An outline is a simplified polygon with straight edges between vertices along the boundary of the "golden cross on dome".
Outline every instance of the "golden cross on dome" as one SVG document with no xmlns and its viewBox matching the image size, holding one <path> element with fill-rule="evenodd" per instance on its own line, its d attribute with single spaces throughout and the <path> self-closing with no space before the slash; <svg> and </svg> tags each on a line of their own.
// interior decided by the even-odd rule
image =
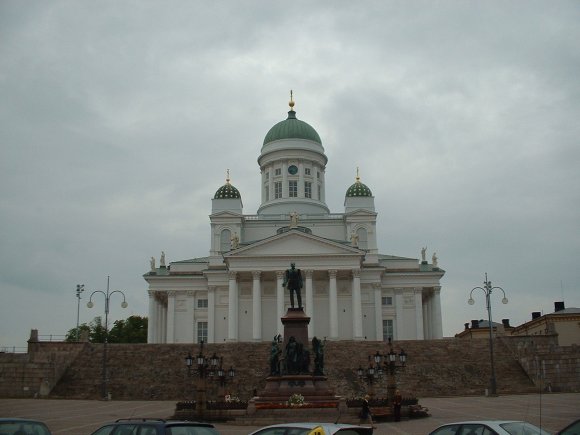
<svg viewBox="0 0 580 435">
<path fill-rule="evenodd" d="M 289 105 L 291 109 L 292 110 L 293 110 L 294 104 L 295 104 L 293 100 L 293 92 L 294 91 L 290 90 L 290 100 Z"/>
<path fill-rule="evenodd" d="M 360 181 L 359 172 L 359 168 L 357 165 L 356 172 L 356 181 L 358 182 Z"/>
<path fill-rule="evenodd" d="M 227 172 L 226 183 L 228 183 L 229 185 L 230 181 L 230 171 L 231 170 L 227 169 Z"/>
</svg>

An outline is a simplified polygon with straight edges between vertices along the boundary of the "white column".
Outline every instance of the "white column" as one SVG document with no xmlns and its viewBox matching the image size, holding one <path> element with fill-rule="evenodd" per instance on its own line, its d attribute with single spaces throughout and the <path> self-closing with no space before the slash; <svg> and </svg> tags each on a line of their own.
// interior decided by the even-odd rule
<svg viewBox="0 0 580 435">
<path fill-rule="evenodd" d="M 304 170 L 304 165 L 303 161 L 299 161 L 298 166 L 298 173 L 299 177 L 298 182 L 298 197 L 300 198 L 304 198 L 305 196 L 304 181 L 305 181 Z"/>
<path fill-rule="evenodd" d="M 262 337 L 262 306 L 261 283 L 260 279 L 261 273 L 260 271 L 252 271 L 253 281 L 252 293 L 253 313 L 253 337 L 252 335 L 254 341 L 261 341 Z"/>
<path fill-rule="evenodd" d="M 175 337 L 175 301 L 176 291 L 168 291 L 167 320 L 167 343 L 174 343 Z"/>
<path fill-rule="evenodd" d="M 311 318 L 310 322 L 308 326 L 308 335 L 310 338 L 314 338 L 315 325 L 314 327 L 313 306 L 313 270 L 306 270 L 305 273 L 306 280 L 305 287 L 305 314 Z"/>
<path fill-rule="evenodd" d="M 415 305 L 416 327 L 416 339 L 420 340 L 424 340 L 423 325 L 423 319 L 422 296 L 422 288 L 414 288 Z"/>
<path fill-rule="evenodd" d="M 362 327 L 362 311 L 361 292 L 360 279 L 361 269 L 352 269 L 352 304 L 353 326 L 353 340 L 363 340 Z"/>
<path fill-rule="evenodd" d="M 269 201 L 272 201 L 274 198 L 274 171 L 274 167 L 272 166 L 268 166 L 269 177 L 268 181 L 269 195 Z"/>
<path fill-rule="evenodd" d="M 402 339 L 407 338 L 404 333 L 403 322 L 403 306 L 404 302 L 403 293 L 403 289 L 395 289 L 395 311 L 396 315 L 395 322 L 395 328 L 393 340 L 398 340 Z"/>
<path fill-rule="evenodd" d="M 425 331 L 424 335 L 425 339 L 430 339 L 432 338 L 431 334 L 432 328 L 431 330 L 430 315 L 430 297 L 429 293 L 425 293 L 425 299 L 423 303 L 424 325 L 424 331 Z"/>
<path fill-rule="evenodd" d="M 383 323 L 382 310 L 382 289 L 380 283 L 373 283 L 374 297 L 375 321 L 375 328 L 376 340 L 384 340 L 383 335 L 383 326 L 382 321 Z"/>
<path fill-rule="evenodd" d="M 325 173 L 322 167 L 320 169 L 320 176 L 321 194 L 320 201 L 325 202 Z"/>
<path fill-rule="evenodd" d="M 147 339 L 147 343 L 155 343 L 155 337 L 154 339 L 155 333 L 154 333 L 156 326 L 156 317 L 155 296 L 155 292 L 149 289 L 148 293 L 149 297 L 148 306 L 148 317 L 149 315 L 148 324 Z"/>
<path fill-rule="evenodd" d="M 237 341 L 238 335 L 238 296 L 237 273 L 233 271 L 229 271 L 229 282 L 228 305 L 228 341 L 232 342 Z"/>
<path fill-rule="evenodd" d="M 186 333 L 183 332 L 180 334 L 181 338 L 180 342 L 185 342 L 183 341 L 194 343 L 196 336 L 196 324 L 197 320 L 196 313 L 196 293 L 190 290 L 186 292 L 187 298 L 187 311 L 191 316 L 191 323 L 189 326 L 189 331 Z"/>
<path fill-rule="evenodd" d="M 167 306 L 166 301 L 162 301 L 160 304 L 160 310 L 162 322 L 161 323 L 161 343 L 167 343 Z M 167 297 L 167 292 L 166 295 Z"/>
<path fill-rule="evenodd" d="M 215 343 L 215 298 L 216 286 L 209 286 L 208 289 L 208 314 L 207 312 L 208 318 L 208 343 Z"/>
<path fill-rule="evenodd" d="M 330 280 L 329 285 L 329 312 L 330 340 L 336 340 L 339 338 L 338 327 L 338 316 L 337 275 L 337 270 L 328 270 Z"/>
<path fill-rule="evenodd" d="M 288 180 L 288 166 L 287 162 L 283 162 L 282 165 L 282 198 L 286 199 L 287 198 L 289 197 Z"/>
<path fill-rule="evenodd" d="M 159 298 L 159 295 L 157 295 L 156 300 L 156 313 L 157 323 L 155 331 L 155 343 L 163 343 L 164 341 L 163 329 L 164 321 L 163 313 L 164 309 L 163 305 Z"/>
<path fill-rule="evenodd" d="M 430 336 L 431 340 L 436 338 L 435 319 L 435 311 L 434 292 L 432 289 L 429 299 L 429 303 L 428 307 L 429 311 L 428 313 L 429 319 Z"/>
<path fill-rule="evenodd" d="M 277 316 L 278 320 L 277 325 L 277 334 L 283 335 L 283 326 L 280 319 L 284 316 L 284 289 L 283 285 L 284 271 L 276 271 L 277 284 L 276 289 L 276 296 Z"/>
<path fill-rule="evenodd" d="M 434 287 L 434 306 L 433 310 L 434 318 L 433 324 L 434 328 L 434 336 L 433 338 L 437 339 L 441 339 L 443 336 L 442 327 L 441 308 L 440 295 L 441 287 L 437 286 L 438 287 Z"/>
</svg>

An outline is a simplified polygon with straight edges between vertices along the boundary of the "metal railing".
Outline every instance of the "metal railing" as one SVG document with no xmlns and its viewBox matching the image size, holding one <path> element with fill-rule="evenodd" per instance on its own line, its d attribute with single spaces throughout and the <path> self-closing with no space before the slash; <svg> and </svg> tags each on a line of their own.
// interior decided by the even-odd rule
<svg viewBox="0 0 580 435">
<path fill-rule="evenodd" d="M 28 347 L 18 346 L 0 346 L 0 354 L 8 354 L 27 353 L 28 351 Z"/>
<path fill-rule="evenodd" d="M 38 337 L 39 341 L 44 342 L 49 341 L 47 342 L 58 341 L 65 341 L 66 337 L 66 335 L 47 334 L 48 335 L 39 335 Z"/>
<path fill-rule="evenodd" d="M 290 214 L 263 214 L 255 215 L 245 215 L 242 217 L 246 220 L 273 220 L 290 221 Z M 310 219 L 333 220 L 340 220 L 344 219 L 344 214 L 336 213 L 332 213 L 328 214 L 300 214 L 299 219 L 302 220 Z"/>
</svg>

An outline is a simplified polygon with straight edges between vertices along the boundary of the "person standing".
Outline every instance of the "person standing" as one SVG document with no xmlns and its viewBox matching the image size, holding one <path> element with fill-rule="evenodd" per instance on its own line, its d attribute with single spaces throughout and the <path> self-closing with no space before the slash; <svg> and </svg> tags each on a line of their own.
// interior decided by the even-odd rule
<svg viewBox="0 0 580 435">
<path fill-rule="evenodd" d="M 401 394 L 399 390 L 396 390 L 395 395 L 393 400 L 394 410 L 395 421 L 397 422 L 401 421 L 401 416 L 402 398 Z"/>
<path fill-rule="evenodd" d="M 370 397 L 369 395 L 365 395 L 362 402 L 362 407 L 360 417 L 361 423 L 363 423 L 367 422 L 371 425 L 373 429 L 376 428 L 373 421 L 369 401 Z"/>
</svg>

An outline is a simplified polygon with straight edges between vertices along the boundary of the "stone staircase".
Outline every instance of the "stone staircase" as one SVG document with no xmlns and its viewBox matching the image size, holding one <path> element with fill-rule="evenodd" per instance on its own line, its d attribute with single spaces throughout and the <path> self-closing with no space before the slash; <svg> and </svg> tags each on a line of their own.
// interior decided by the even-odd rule
<svg viewBox="0 0 580 435">
<path fill-rule="evenodd" d="M 469 395 L 483 395 L 489 384 L 490 372 L 489 344 L 487 340 L 466 340 L 451 338 L 438 340 L 414 341 L 397 341 L 393 349 L 398 352 L 402 347 L 408 355 L 407 366 L 404 370 L 398 370 L 396 376 L 398 387 L 405 397 L 423 397 Z M 108 344 L 108 389 L 115 400 L 191 400 L 197 378 L 188 375 L 184 358 L 189 353 L 196 355 L 200 346 L 187 344 Z M 236 367 L 236 376 L 233 382 L 221 387 L 216 381 L 207 383 L 208 398 L 216 398 L 230 392 L 245 400 L 252 398 L 254 389 L 260 391 L 264 386 L 268 371 L 269 343 L 222 343 L 204 345 L 205 355 L 217 354 L 224 357 L 224 367 Z M 327 342 L 325 350 L 325 370 L 330 386 L 337 395 L 349 398 L 362 395 L 371 388 L 357 377 L 356 370 L 360 366 L 367 367 L 368 356 L 379 350 L 382 354 L 389 351 L 384 342 Z M 103 344 L 88 344 L 69 366 L 51 392 L 49 397 L 60 398 L 95 399 L 101 397 L 103 356 Z M 532 393 L 536 388 L 519 363 L 507 349 L 496 342 L 494 353 L 498 394 Z M 386 397 L 387 376 L 373 382 L 372 391 L 377 397 Z"/>
<path fill-rule="evenodd" d="M 53 388 L 59 381 L 62 375 L 84 347 L 86 343 L 51 343 L 49 347 L 39 351 L 34 345 L 29 347 L 29 353 L 0 353 L 0 397 L 28 398 L 37 397 L 47 397 Z"/>
</svg>

